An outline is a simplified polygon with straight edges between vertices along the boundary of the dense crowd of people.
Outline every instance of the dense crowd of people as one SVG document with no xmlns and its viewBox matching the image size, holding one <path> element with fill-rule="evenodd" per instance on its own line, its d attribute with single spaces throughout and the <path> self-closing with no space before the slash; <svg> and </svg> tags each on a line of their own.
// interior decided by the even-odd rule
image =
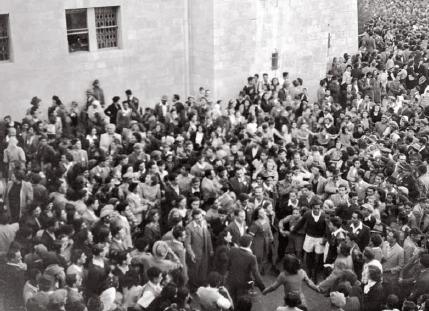
<svg viewBox="0 0 429 311">
<path fill-rule="evenodd" d="M 278 302 L 278 311 L 308 310 L 301 283 L 329 298 L 332 310 L 358 311 L 405 310 L 429 310 L 429 185 L 428 164 L 429 114 L 427 5 L 419 1 L 377 1 L 368 4 L 377 8 L 377 14 L 365 26 L 366 31 L 361 35 L 358 54 L 336 57 L 317 91 L 317 102 L 311 102 L 302 78 L 291 80 L 285 71 L 281 79 L 264 74 L 251 76 L 236 98 L 226 103 L 213 99 L 209 90 L 201 87 L 197 96 L 162 96 L 155 107 L 147 107 L 128 89 L 123 98 L 114 95 L 110 104 L 97 79 L 87 91 L 87 102 L 66 107 L 56 95 L 47 111 L 42 111 L 42 100 L 35 96 L 22 121 L 4 117 L 6 128 L 0 150 L 2 175 L 5 181 L 0 211 L 0 292 L 3 310 L 95 311 L 126 310 L 224 310 L 251 311 L 256 286 L 264 296 L 284 286 L 284 302 Z M 274 284 L 264 284 L 262 276 L 269 273 L 277 276 Z"/>
</svg>

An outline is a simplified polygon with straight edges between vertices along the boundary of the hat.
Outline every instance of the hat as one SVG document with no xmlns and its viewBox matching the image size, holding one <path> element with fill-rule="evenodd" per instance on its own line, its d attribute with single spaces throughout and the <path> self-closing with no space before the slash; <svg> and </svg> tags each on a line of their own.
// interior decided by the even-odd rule
<svg viewBox="0 0 429 311">
<path fill-rule="evenodd" d="M 120 100 L 120 97 L 118 96 L 114 96 L 112 99 L 113 102 L 116 102 Z"/>
<path fill-rule="evenodd" d="M 35 105 L 41 102 L 41 98 L 40 100 L 37 96 L 34 96 L 31 101 L 31 105 Z"/>
<path fill-rule="evenodd" d="M 103 218 L 109 215 L 113 212 L 114 208 L 114 206 L 109 204 L 108 204 L 106 205 L 102 208 L 102 209 L 100 213 L 100 218 Z"/>
<path fill-rule="evenodd" d="M 339 308 L 341 308 L 345 306 L 346 304 L 346 300 L 344 294 L 339 292 L 331 292 L 330 294 L 330 298 L 331 304 Z"/>
<path fill-rule="evenodd" d="M 49 296 L 49 303 L 52 304 L 65 304 L 66 302 L 67 294 L 67 290 L 63 289 L 59 289 L 55 291 Z"/>
<path fill-rule="evenodd" d="M 158 259 L 165 259 L 169 251 L 169 249 L 167 243 L 164 241 L 158 241 L 153 245 L 152 252 L 154 257 Z"/>
<path fill-rule="evenodd" d="M 167 95 L 163 95 L 161 98 L 161 100 L 163 100 L 167 101 L 168 100 L 168 96 Z"/>
<path fill-rule="evenodd" d="M 161 156 L 162 154 L 162 152 L 158 150 L 154 150 L 156 151 L 152 151 L 150 154 L 151 158 L 155 158 Z"/>
<path fill-rule="evenodd" d="M 362 205 L 362 209 L 368 209 L 371 213 L 374 212 L 374 209 L 372 205 L 367 203 Z"/>
<path fill-rule="evenodd" d="M 411 145 L 412 148 L 418 150 L 416 151 L 420 150 L 421 146 L 419 145 L 421 144 L 415 143 Z"/>
<path fill-rule="evenodd" d="M 59 274 L 64 271 L 64 268 L 60 266 L 57 264 L 51 264 L 53 265 L 49 265 L 45 270 L 44 274 L 45 274 L 49 275 L 53 277 Z"/>
<path fill-rule="evenodd" d="M 127 173 L 123 175 L 122 178 L 125 179 L 130 179 L 134 178 L 134 174 L 132 173 Z"/>
<path fill-rule="evenodd" d="M 53 283 L 53 278 L 51 275 L 43 274 L 44 275 L 40 275 L 37 280 L 38 281 L 38 285 L 41 290 L 46 289 L 46 290 L 50 289 Z"/>
<path fill-rule="evenodd" d="M 406 195 L 410 194 L 409 193 L 408 189 L 404 187 L 401 186 L 396 189 Z"/>
<path fill-rule="evenodd" d="M 375 254 L 374 250 L 370 247 L 365 247 L 364 252 L 363 250 L 363 255 L 369 259 L 373 259 L 375 258 Z"/>
</svg>

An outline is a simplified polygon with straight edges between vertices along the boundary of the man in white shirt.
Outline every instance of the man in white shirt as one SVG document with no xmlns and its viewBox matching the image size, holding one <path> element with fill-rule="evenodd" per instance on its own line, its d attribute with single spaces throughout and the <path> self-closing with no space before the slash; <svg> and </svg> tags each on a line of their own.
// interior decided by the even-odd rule
<svg viewBox="0 0 429 311">
<path fill-rule="evenodd" d="M 152 267 L 148 269 L 147 274 L 149 280 L 143 287 L 142 295 L 137 302 L 135 309 L 138 310 L 143 310 L 147 308 L 154 299 L 160 296 L 162 290 L 162 286 L 160 284 L 162 280 L 162 271 L 157 267 Z"/>
</svg>

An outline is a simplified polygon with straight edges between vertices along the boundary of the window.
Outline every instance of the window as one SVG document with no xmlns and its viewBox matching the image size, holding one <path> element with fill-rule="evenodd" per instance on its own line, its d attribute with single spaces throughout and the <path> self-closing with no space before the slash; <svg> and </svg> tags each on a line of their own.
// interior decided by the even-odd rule
<svg viewBox="0 0 429 311">
<path fill-rule="evenodd" d="M 0 14 L 0 61 L 5 61 L 10 60 L 10 49 L 9 30 L 9 15 L 7 14 Z"/>
<path fill-rule="evenodd" d="M 71 10 L 66 10 L 66 20 L 68 41 L 69 51 L 70 53 L 80 51 L 89 51 L 89 36 L 87 18 L 87 9 L 73 9 Z"/>
<path fill-rule="evenodd" d="M 97 43 L 98 49 L 113 48 L 118 46 L 118 28 L 117 15 L 118 7 L 101 7 L 99 8 L 95 8 L 95 17 L 96 31 Z"/>
</svg>

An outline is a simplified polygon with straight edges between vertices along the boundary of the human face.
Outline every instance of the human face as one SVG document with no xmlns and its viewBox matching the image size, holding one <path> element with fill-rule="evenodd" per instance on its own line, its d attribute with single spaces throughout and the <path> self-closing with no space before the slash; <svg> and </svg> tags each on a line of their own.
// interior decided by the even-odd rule
<svg viewBox="0 0 429 311">
<path fill-rule="evenodd" d="M 245 220 L 245 213 L 244 211 L 240 211 L 239 215 L 237 215 L 235 219 L 236 219 L 238 223 L 243 224 Z"/>
<path fill-rule="evenodd" d="M 344 187 L 339 187 L 339 189 L 338 190 L 340 195 L 345 195 L 346 193 L 346 188 Z"/>
<path fill-rule="evenodd" d="M 297 198 L 297 194 L 295 193 L 290 193 L 289 195 L 289 199 L 293 202 L 295 202 Z"/>
<path fill-rule="evenodd" d="M 318 205 L 314 205 L 312 209 L 313 214 L 316 216 L 320 214 L 320 206 Z"/>
<path fill-rule="evenodd" d="M 292 215 L 294 219 L 295 219 L 299 218 L 300 214 L 298 210 L 293 210 Z"/>
<path fill-rule="evenodd" d="M 200 206 L 200 202 L 199 200 L 197 201 L 193 201 L 191 204 L 191 209 L 198 209 Z"/>
<path fill-rule="evenodd" d="M 255 188 L 255 196 L 259 201 L 263 196 L 263 192 L 261 188 L 257 188 L 256 190 Z"/>
<path fill-rule="evenodd" d="M 360 222 L 357 214 L 353 213 L 352 215 L 352 219 L 351 220 L 354 226 L 358 226 Z"/>
<path fill-rule="evenodd" d="M 33 211 L 33 216 L 38 217 L 39 217 L 41 213 L 41 209 L 40 207 L 36 207 Z"/>
<path fill-rule="evenodd" d="M 232 241 L 232 236 L 230 232 L 228 230 L 226 237 L 225 235 L 224 239 L 227 243 L 231 243 Z"/>
<path fill-rule="evenodd" d="M 82 265 L 86 263 L 87 257 L 85 253 L 82 253 L 82 254 L 79 260 Z"/>
<path fill-rule="evenodd" d="M 203 215 L 201 214 L 196 215 L 194 217 L 194 221 L 199 225 L 201 225 L 203 221 Z"/>
</svg>

